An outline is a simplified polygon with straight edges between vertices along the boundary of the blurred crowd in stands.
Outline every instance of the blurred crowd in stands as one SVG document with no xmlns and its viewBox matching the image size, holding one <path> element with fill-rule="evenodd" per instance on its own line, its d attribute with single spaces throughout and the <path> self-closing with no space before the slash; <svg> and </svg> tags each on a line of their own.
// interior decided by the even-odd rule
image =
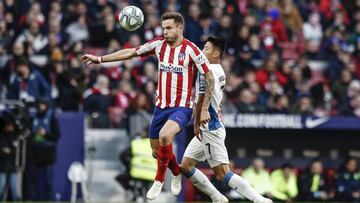
<svg viewBox="0 0 360 203">
<path fill-rule="evenodd" d="M 114 52 L 122 48 L 136 47 L 162 34 L 160 15 L 167 11 L 179 11 L 184 15 L 186 22 L 185 36 L 202 48 L 203 43 L 208 35 L 216 35 L 224 38 L 228 45 L 222 64 L 227 76 L 227 84 L 225 90 L 224 112 L 259 113 L 277 113 L 325 116 L 343 115 L 360 117 L 360 0 L 347 1 L 343 0 L 195 0 L 180 1 L 172 0 L 157 1 L 143 0 L 51 0 L 25 1 L 5 0 L 0 2 L 0 91 L 1 99 L 19 99 L 31 102 L 38 98 L 47 98 L 53 106 L 62 111 L 85 111 L 91 115 L 93 127 L 114 127 L 125 126 L 122 121 L 128 120 L 130 115 L 140 113 L 150 115 L 153 107 L 157 80 L 157 65 L 154 57 L 137 58 L 122 62 L 88 66 L 81 63 L 81 54 L 86 53 L 101 55 Z M 145 22 L 141 29 L 135 32 L 128 32 L 120 28 L 117 22 L 117 16 L 120 10 L 127 5 L 136 5 L 144 11 Z"/>
</svg>

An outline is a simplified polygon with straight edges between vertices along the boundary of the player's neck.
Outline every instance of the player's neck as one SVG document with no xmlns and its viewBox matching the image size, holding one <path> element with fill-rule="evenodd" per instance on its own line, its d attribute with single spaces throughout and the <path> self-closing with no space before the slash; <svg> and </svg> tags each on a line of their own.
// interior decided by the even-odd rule
<svg viewBox="0 0 360 203">
<path fill-rule="evenodd" d="M 176 41 L 172 43 L 168 43 L 170 47 L 174 47 L 174 48 L 181 45 L 183 43 L 184 37 L 182 36 L 180 37 L 176 40 Z"/>
<path fill-rule="evenodd" d="M 208 58 L 210 64 L 220 64 L 221 60 L 220 62 L 220 59 L 210 59 Z"/>
</svg>

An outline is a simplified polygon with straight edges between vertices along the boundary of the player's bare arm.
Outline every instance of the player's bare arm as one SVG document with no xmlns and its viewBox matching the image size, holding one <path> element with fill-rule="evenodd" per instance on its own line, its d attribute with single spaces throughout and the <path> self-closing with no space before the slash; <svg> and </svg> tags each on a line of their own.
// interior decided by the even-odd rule
<svg viewBox="0 0 360 203">
<path fill-rule="evenodd" d="M 201 141 L 200 126 L 200 121 L 201 111 L 203 104 L 204 98 L 204 94 L 200 94 L 197 102 L 196 103 L 195 109 L 194 112 L 195 112 L 194 119 L 194 134 L 197 138 L 200 142 Z"/>
<path fill-rule="evenodd" d="M 102 56 L 97 56 L 90 54 L 86 54 L 82 56 L 82 62 L 88 65 L 93 64 L 99 64 L 104 62 L 108 62 L 119 61 L 130 59 L 134 57 L 138 56 L 138 55 L 135 48 L 130 48 L 126 49 L 123 49 L 118 51 L 111 54 L 106 55 Z"/>
<path fill-rule="evenodd" d="M 205 79 L 205 92 L 202 106 L 201 107 L 200 123 L 203 125 L 204 125 L 209 122 L 210 118 L 210 116 L 209 111 L 208 111 L 212 95 L 212 93 L 214 89 L 214 79 L 213 75 L 211 71 L 209 71 L 204 75 Z"/>
</svg>

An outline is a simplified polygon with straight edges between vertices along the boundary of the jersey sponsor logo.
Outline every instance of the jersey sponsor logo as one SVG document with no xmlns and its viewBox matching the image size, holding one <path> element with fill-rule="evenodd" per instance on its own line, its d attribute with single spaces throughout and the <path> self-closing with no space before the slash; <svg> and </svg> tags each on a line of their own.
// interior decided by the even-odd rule
<svg viewBox="0 0 360 203">
<path fill-rule="evenodd" d="M 160 70 L 161 70 L 165 72 L 169 72 L 178 74 L 182 74 L 183 72 L 183 67 L 172 65 L 174 64 L 169 64 L 161 63 L 159 64 L 160 66 Z"/>
<path fill-rule="evenodd" d="M 178 60 L 180 61 L 184 61 L 186 57 L 186 54 L 184 52 L 180 52 L 178 55 Z"/>
</svg>

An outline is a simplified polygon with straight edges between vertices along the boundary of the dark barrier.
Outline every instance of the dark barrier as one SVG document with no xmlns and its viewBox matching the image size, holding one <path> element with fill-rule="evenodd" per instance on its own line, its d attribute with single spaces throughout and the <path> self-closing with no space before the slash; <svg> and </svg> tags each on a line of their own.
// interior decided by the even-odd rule
<svg viewBox="0 0 360 203">
<path fill-rule="evenodd" d="M 57 149 L 57 161 L 54 167 L 54 187 L 55 199 L 59 201 L 69 201 L 71 196 L 71 185 L 68 179 L 67 174 L 69 167 L 72 162 L 77 161 L 83 163 L 84 157 L 84 114 L 80 113 L 58 113 L 57 116 L 59 122 L 60 132 L 60 138 L 58 142 Z"/>
<path fill-rule="evenodd" d="M 291 162 L 295 167 L 304 168 L 312 158 L 320 158 L 324 161 L 325 167 L 329 167 L 334 168 L 338 167 L 345 157 L 350 156 L 360 157 L 360 119 L 355 117 L 309 117 L 296 115 L 268 114 L 229 114 L 223 116 L 227 134 L 226 143 L 230 159 L 234 160 L 237 167 L 244 167 L 248 165 L 254 157 L 260 157 L 264 158 L 268 167 L 273 168 L 279 167 L 283 162 Z M 193 131 L 190 127 L 188 130 L 187 144 L 193 136 Z"/>
</svg>

